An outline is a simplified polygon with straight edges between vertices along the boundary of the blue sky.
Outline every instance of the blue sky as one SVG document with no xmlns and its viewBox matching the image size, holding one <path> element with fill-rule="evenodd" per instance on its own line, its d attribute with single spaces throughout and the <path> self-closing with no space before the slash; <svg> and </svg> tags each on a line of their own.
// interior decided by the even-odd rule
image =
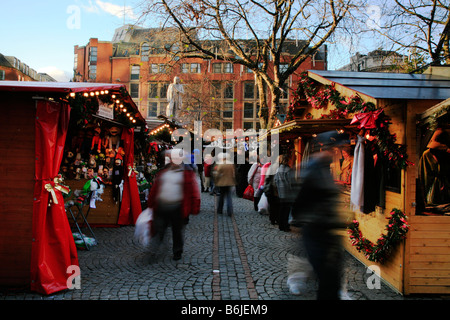
<svg viewBox="0 0 450 320">
<path fill-rule="evenodd" d="M 74 45 L 86 45 L 90 38 L 97 38 L 102 41 L 111 41 L 116 28 L 122 26 L 124 22 L 129 23 L 135 22 L 139 14 L 138 4 L 143 0 L 42 0 L 38 1 L 28 0 L 22 0 L 8 1 L 2 0 L 0 24 L 0 53 L 7 56 L 15 56 L 30 67 L 39 72 L 45 72 L 51 75 L 58 81 L 69 81 L 73 75 Z M 333 69 L 332 50 L 329 46 L 329 68 Z M 348 56 L 344 58 L 340 58 L 337 64 L 342 65 L 349 62 Z"/>
<path fill-rule="evenodd" d="M 3 1 L 1 6 L 0 31 L 0 53 L 7 56 L 15 56 L 30 67 L 39 72 L 46 72 L 52 75 L 59 81 L 67 81 L 73 76 L 74 46 L 87 44 L 90 38 L 97 38 L 104 41 L 111 41 L 115 30 L 124 24 L 124 4 L 127 8 L 125 19 L 126 24 L 132 21 L 136 18 L 138 10 L 133 10 L 136 6 L 137 1 L 127 0 L 43 0 L 39 1 L 27 0 Z"/>
</svg>

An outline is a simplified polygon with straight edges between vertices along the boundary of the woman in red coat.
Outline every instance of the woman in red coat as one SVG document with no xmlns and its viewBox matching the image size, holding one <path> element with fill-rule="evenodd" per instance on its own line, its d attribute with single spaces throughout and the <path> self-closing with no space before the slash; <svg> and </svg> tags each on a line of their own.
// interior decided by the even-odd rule
<svg viewBox="0 0 450 320">
<path fill-rule="evenodd" d="M 180 260 L 183 252 L 184 240 L 183 229 L 188 220 L 190 214 L 197 215 L 200 210 L 200 194 L 195 172 L 191 166 L 181 163 L 179 153 L 180 149 L 175 149 L 167 154 L 171 161 L 157 175 L 151 188 L 148 200 L 148 205 L 153 211 L 152 236 L 162 241 L 167 227 L 171 224 L 173 237 L 173 255 L 174 260 Z"/>
</svg>

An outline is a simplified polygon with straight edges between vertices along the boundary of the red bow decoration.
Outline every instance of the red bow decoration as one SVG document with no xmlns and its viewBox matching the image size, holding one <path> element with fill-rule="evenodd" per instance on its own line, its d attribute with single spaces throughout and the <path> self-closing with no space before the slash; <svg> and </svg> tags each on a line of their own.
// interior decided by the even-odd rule
<svg viewBox="0 0 450 320">
<path fill-rule="evenodd" d="M 380 115 L 383 111 L 384 110 L 380 109 L 379 110 L 367 112 L 368 113 L 360 113 L 355 115 L 352 120 L 350 124 L 360 123 L 358 127 L 358 128 L 371 129 L 377 128 L 376 124 L 376 120 L 378 119 Z"/>
</svg>

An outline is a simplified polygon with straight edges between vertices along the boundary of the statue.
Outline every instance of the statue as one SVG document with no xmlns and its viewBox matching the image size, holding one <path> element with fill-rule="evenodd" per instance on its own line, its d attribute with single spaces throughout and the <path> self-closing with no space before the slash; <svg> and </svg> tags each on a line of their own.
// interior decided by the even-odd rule
<svg viewBox="0 0 450 320">
<path fill-rule="evenodd" d="M 173 118 L 175 121 L 175 115 L 177 110 L 181 110 L 182 104 L 182 96 L 184 93 L 184 89 L 179 77 L 175 76 L 174 79 L 173 83 L 170 84 L 167 91 L 167 99 L 169 103 L 168 104 L 166 110 L 166 116 L 169 118 Z"/>
</svg>

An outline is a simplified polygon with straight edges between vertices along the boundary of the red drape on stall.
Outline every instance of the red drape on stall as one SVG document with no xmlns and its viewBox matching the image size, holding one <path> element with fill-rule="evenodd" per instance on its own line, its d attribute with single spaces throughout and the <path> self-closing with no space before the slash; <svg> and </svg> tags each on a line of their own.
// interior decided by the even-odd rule
<svg viewBox="0 0 450 320">
<path fill-rule="evenodd" d="M 134 129 L 130 128 L 125 128 L 122 133 L 122 139 L 124 142 L 124 150 L 125 154 L 124 159 L 124 183 L 123 188 L 122 201 L 118 220 L 118 224 L 123 225 L 134 225 L 139 215 L 142 211 L 136 177 L 136 175 L 133 169 L 134 163 Z"/>
<path fill-rule="evenodd" d="M 78 266 L 78 255 L 64 206 L 63 194 L 58 190 L 52 188 L 56 186 L 54 180 L 58 173 L 62 159 L 70 115 L 70 109 L 68 105 L 49 101 L 37 100 L 35 128 L 36 141 L 35 150 L 35 181 L 33 211 L 33 232 L 31 259 L 31 290 L 44 294 L 51 294 L 68 288 L 67 280 L 73 273 L 66 273 L 70 265 Z"/>
</svg>

